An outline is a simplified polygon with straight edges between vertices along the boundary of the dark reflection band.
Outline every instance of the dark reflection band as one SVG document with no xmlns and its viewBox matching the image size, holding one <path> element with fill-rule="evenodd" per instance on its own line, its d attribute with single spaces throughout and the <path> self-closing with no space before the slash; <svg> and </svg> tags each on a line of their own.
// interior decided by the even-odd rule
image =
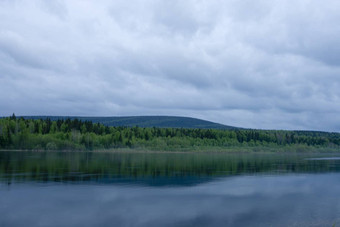
<svg viewBox="0 0 340 227">
<path fill-rule="evenodd" d="M 207 153 L 204 154 L 178 153 L 100 153 L 88 152 L 84 153 L 80 152 L 0 152 L 0 180 L 7 183 L 24 181 L 47 182 L 82 182 L 117 183 L 131 182 L 144 183 L 149 185 L 188 184 L 194 184 L 214 178 L 244 174 L 266 174 L 309 173 L 340 172 L 340 160 L 336 158 L 334 159 L 320 159 L 310 155 L 290 154 L 229 154 Z"/>
</svg>

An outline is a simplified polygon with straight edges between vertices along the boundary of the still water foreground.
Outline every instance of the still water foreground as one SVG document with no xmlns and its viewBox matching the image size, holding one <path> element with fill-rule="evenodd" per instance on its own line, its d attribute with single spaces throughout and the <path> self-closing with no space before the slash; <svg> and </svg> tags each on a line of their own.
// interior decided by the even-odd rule
<svg viewBox="0 0 340 227">
<path fill-rule="evenodd" d="M 118 153 L 42 152 L 4 152 L 0 153 L 0 226 L 336 226 L 340 225 L 340 155 L 314 154 L 233 154 L 211 153 Z"/>
</svg>

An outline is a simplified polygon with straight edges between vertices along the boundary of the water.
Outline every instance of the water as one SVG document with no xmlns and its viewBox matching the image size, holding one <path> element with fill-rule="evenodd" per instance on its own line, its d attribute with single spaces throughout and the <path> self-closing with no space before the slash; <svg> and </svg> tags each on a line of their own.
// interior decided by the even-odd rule
<svg viewBox="0 0 340 227">
<path fill-rule="evenodd" d="M 102 153 L 14 152 L 0 152 L 0 226 L 325 226 L 340 225 L 340 155 L 318 154 L 223 154 L 211 153 L 207 154 L 181 153 L 170 154 L 154 153 Z"/>
</svg>

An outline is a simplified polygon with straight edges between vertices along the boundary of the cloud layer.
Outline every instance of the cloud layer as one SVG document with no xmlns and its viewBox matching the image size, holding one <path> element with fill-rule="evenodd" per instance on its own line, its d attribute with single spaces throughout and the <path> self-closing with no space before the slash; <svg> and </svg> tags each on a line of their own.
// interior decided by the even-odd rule
<svg viewBox="0 0 340 227">
<path fill-rule="evenodd" d="M 268 1 L 204 0 L 180 1 L 102 1 L 98 3 L 91 1 L 17 1 L 0 0 L 0 115 L 8 115 L 14 112 L 18 115 L 86 115 L 97 116 L 136 115 L 179 115 L 197 117 L 230 125 L 255 128 L 304 129 L 340 131 L 340 24 L 340 2 L 331 0 L 321 2 L 304 0 L 291 2 L 280 0 Z"/>
</svg>

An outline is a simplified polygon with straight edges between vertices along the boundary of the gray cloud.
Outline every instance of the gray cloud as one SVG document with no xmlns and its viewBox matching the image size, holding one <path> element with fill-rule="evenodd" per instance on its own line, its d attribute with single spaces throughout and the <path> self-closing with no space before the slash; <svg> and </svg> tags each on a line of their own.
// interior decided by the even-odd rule
<svg viewBox="0 0 340 227">
<path fill-rule="evenodd" d="M 18 115 L 57 115 L 180 115 L 197 117 L 236 126 L 260 128 L 304 129 L 340 131 L 339 118 L 340 84 L 340 35 L 339 19 L 340 2 L 329 0 L 321 3 L 305 0 L 292 2 L 280 1 L 185 1 L 164 2 L 155 0 L 143 1 L 103 1 L 99 4 L 89 1 L 38 1 L 18 0 L 14 1 L 0 1 L 0 114 L 6 116 L 14 112 Z"/>
</svg>

